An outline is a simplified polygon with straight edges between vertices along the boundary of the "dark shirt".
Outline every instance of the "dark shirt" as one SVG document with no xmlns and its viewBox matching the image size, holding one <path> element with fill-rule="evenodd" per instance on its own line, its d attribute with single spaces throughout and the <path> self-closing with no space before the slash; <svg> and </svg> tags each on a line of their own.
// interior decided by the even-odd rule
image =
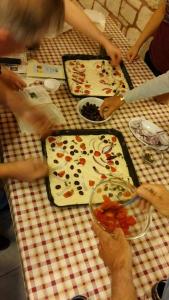
<svg viewBox="0 0 169 300">
<path fill-rule="evenodd" d="M 150 55 L 151 61 L 155 68 L 161 72 L 159 73 L 164 73 L 169 70 L 169 0 L 167 0 L 166 3 L 166 11 L 164 19 L 162 23 L 161 23 L 154 36 L 154 38 L 150 46 Z"/>
</svg>

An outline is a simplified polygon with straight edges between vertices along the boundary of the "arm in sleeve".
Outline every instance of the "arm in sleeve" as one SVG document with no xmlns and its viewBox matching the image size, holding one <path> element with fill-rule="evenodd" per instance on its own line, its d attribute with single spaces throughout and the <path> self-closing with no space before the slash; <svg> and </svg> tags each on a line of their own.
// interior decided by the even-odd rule
<svg viewBox="0 0 169 300">
<path fill-rule="evenodd" d="M 134 102 L 138 100 L 151 97 L 156 96 L 167 93 L 169 93 L 169 71 L 166 72 L 166 73 L 152 79 L 148 81 L 133 89 L 128 91 L 124 94 L 124 98 L 127 103 Z"/>
</svg>

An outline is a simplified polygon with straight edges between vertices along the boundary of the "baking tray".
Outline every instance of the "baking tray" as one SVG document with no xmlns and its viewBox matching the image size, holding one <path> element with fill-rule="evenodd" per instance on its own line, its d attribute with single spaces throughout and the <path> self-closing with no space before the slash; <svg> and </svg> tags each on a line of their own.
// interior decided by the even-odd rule
<svg viewBox="0 0 169 300">
<path fill-rule="evenodd" d="M 99 97 L 99 98 L 103 99 L 107 96 L 99 96 L 93 95 L 95 96 L 89 95 L 77 95 L 71 92 L 71 90 L 69 86 L 68 78 L 66 70 L 65 62 L 71 60 L 106 60 L 110 60 L 110 57 L 105 55 L 92 55 L 74 54 L 65 54 L 67 55 L 63 55 L 62 58 L 64 70 L 66 81 L 70 92 L 75 98 L 79 98 L 92 97 Z M 121 69 L 129 87 L 129 89 L 133 89 L 134 87 L 132 81 L 128 72 L 123 61 L 121 61 L 120 65 Z"/>
<path fill-rule="evenodd" d="M 133 181 L 133 183 L 137 188 L 139 185 L 139 181 L 131 158 L 125 141 L 124 137 L 121 132 L 115 129 L 85 129 L 77 130 L 73 129 L 75 130 L 65 130 L 57 131 L 57 133 L 54 133 L 50 136 L 60 136 L 73 135 L 73 136 L 77 135 L 81 136 L 86 135 L 105 135 L 107 134 L 116 136 L 118 139 L 122 149 L 124 158 L 126 162 L 128 168 L 129 174 Z M 46 177 L 45 182 L 46 180 L 46 187 L 49 201 L 50 201 L 52 205 L 57 206 L 54 202 L 54 201 L 53 197 L 51 193 L 50 186 L 49 177 Z M 45 157 L 47 158 L 46 146 L 46 142 L 42 140 L 42 150 Z M 66 205 L 68 206 L 73 206 L 84 205 L 86 204 L 74 204 L 70 205 Z M 64 206 L 60 206 L 59 204 L 59 207 L 66 207 Z"/>
</svg>

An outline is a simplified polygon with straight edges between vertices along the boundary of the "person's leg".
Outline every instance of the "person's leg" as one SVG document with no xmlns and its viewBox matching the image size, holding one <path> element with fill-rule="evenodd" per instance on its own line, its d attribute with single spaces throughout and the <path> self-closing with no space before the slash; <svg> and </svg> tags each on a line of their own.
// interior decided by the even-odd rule
<svg viewBox="0 0 169 300">
<path fill-rule="evenodd" d="M 17 246 L 15 241 L 13 241 L 7 249 L 3 251 L 0 251 L 0 298 L 4 300 L 15 300 L 13 299 L 22 300 L 26 300 L 26 296 L 22 274 L 19 256 L 18 253 Z"/>
<path fill-rule="evenodd" d="M 7 249 L 3 250 L 0 251 L 0 297 L 4 300 L 15 300 L 13 299 L 22 300 L 26 300 L 26 296 L 25 292 L 24 283 L 22 275 L 20 260 L 14 233 L 11 220 L 10 212 L 8 208 L 7 208 L 0 211 L 0 226 L 1 232 L 5 238 L 6 238 L 10 241 L 10 245 Z"/>
</svg>

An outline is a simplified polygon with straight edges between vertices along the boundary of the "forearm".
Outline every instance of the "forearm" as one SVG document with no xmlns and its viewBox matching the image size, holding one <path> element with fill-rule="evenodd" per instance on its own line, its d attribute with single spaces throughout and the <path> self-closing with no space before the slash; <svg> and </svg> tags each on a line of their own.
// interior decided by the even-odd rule
<svg viewBox="0 0 169 300">
<path fill-rule="evenodd" d="M 133 283 L 132 272 L 131 270 L 120 270 L 116 272 L 115 271 L 112 275 L 111 273 L 111 300 L 136 300 L 137 298 L 135 288 Z"/>
<path fill-rule="evenodd" d="M 0 103 L 5 106 L 9 108 L 13 113 L 17 113 L 18 115 L 22 116 L 22 115 L 29 107 L 30 106 L 22 96 L 20 93 L 14 90 L 7 88 L 9 87 L 0 80 Z"/>
<path fill-rule="evenodd" d="M 12 163 L 2 163 L 4 164 L 0 164 L 0 178 L 5 179 L 9 178 L 11 177 L 13 173 L 12 172 Z"/>
<path fill-rule="evenodd" d="M 98 42 L 105 47 L 106 44 L 110 42 L 109 41 L 106 37 L 92 22 L 80 7 L 75 4 L 69 0 L 65 0 L 65 19 L 68 24 L 69 22 L 69 24 L 80 32 L 84 34 L 94 40 Z"/>
<path fill-rule="evenodd" d="M 124 94 L 124 98 L 127 103 L 133 102 L 137 101 L 141 99 L 152 97 L 160 95 L 167 93 L 169 93 L 169 71 L 164 74 L 147 81 L 139 86 L 133 89 L 128 91 Z"/>
<path fill-rule="evenodd" d="M 135 44 L 135 46 L 139 49 L 148 38 L 153 35 L 161 23 L 164 17 L 165 11 L 165 2 L 166 1 L 162 0 L 159 7 L 153 14 L 149 21 L 146 25 L 143 31 L 138 39 Z"/>
</svg>

